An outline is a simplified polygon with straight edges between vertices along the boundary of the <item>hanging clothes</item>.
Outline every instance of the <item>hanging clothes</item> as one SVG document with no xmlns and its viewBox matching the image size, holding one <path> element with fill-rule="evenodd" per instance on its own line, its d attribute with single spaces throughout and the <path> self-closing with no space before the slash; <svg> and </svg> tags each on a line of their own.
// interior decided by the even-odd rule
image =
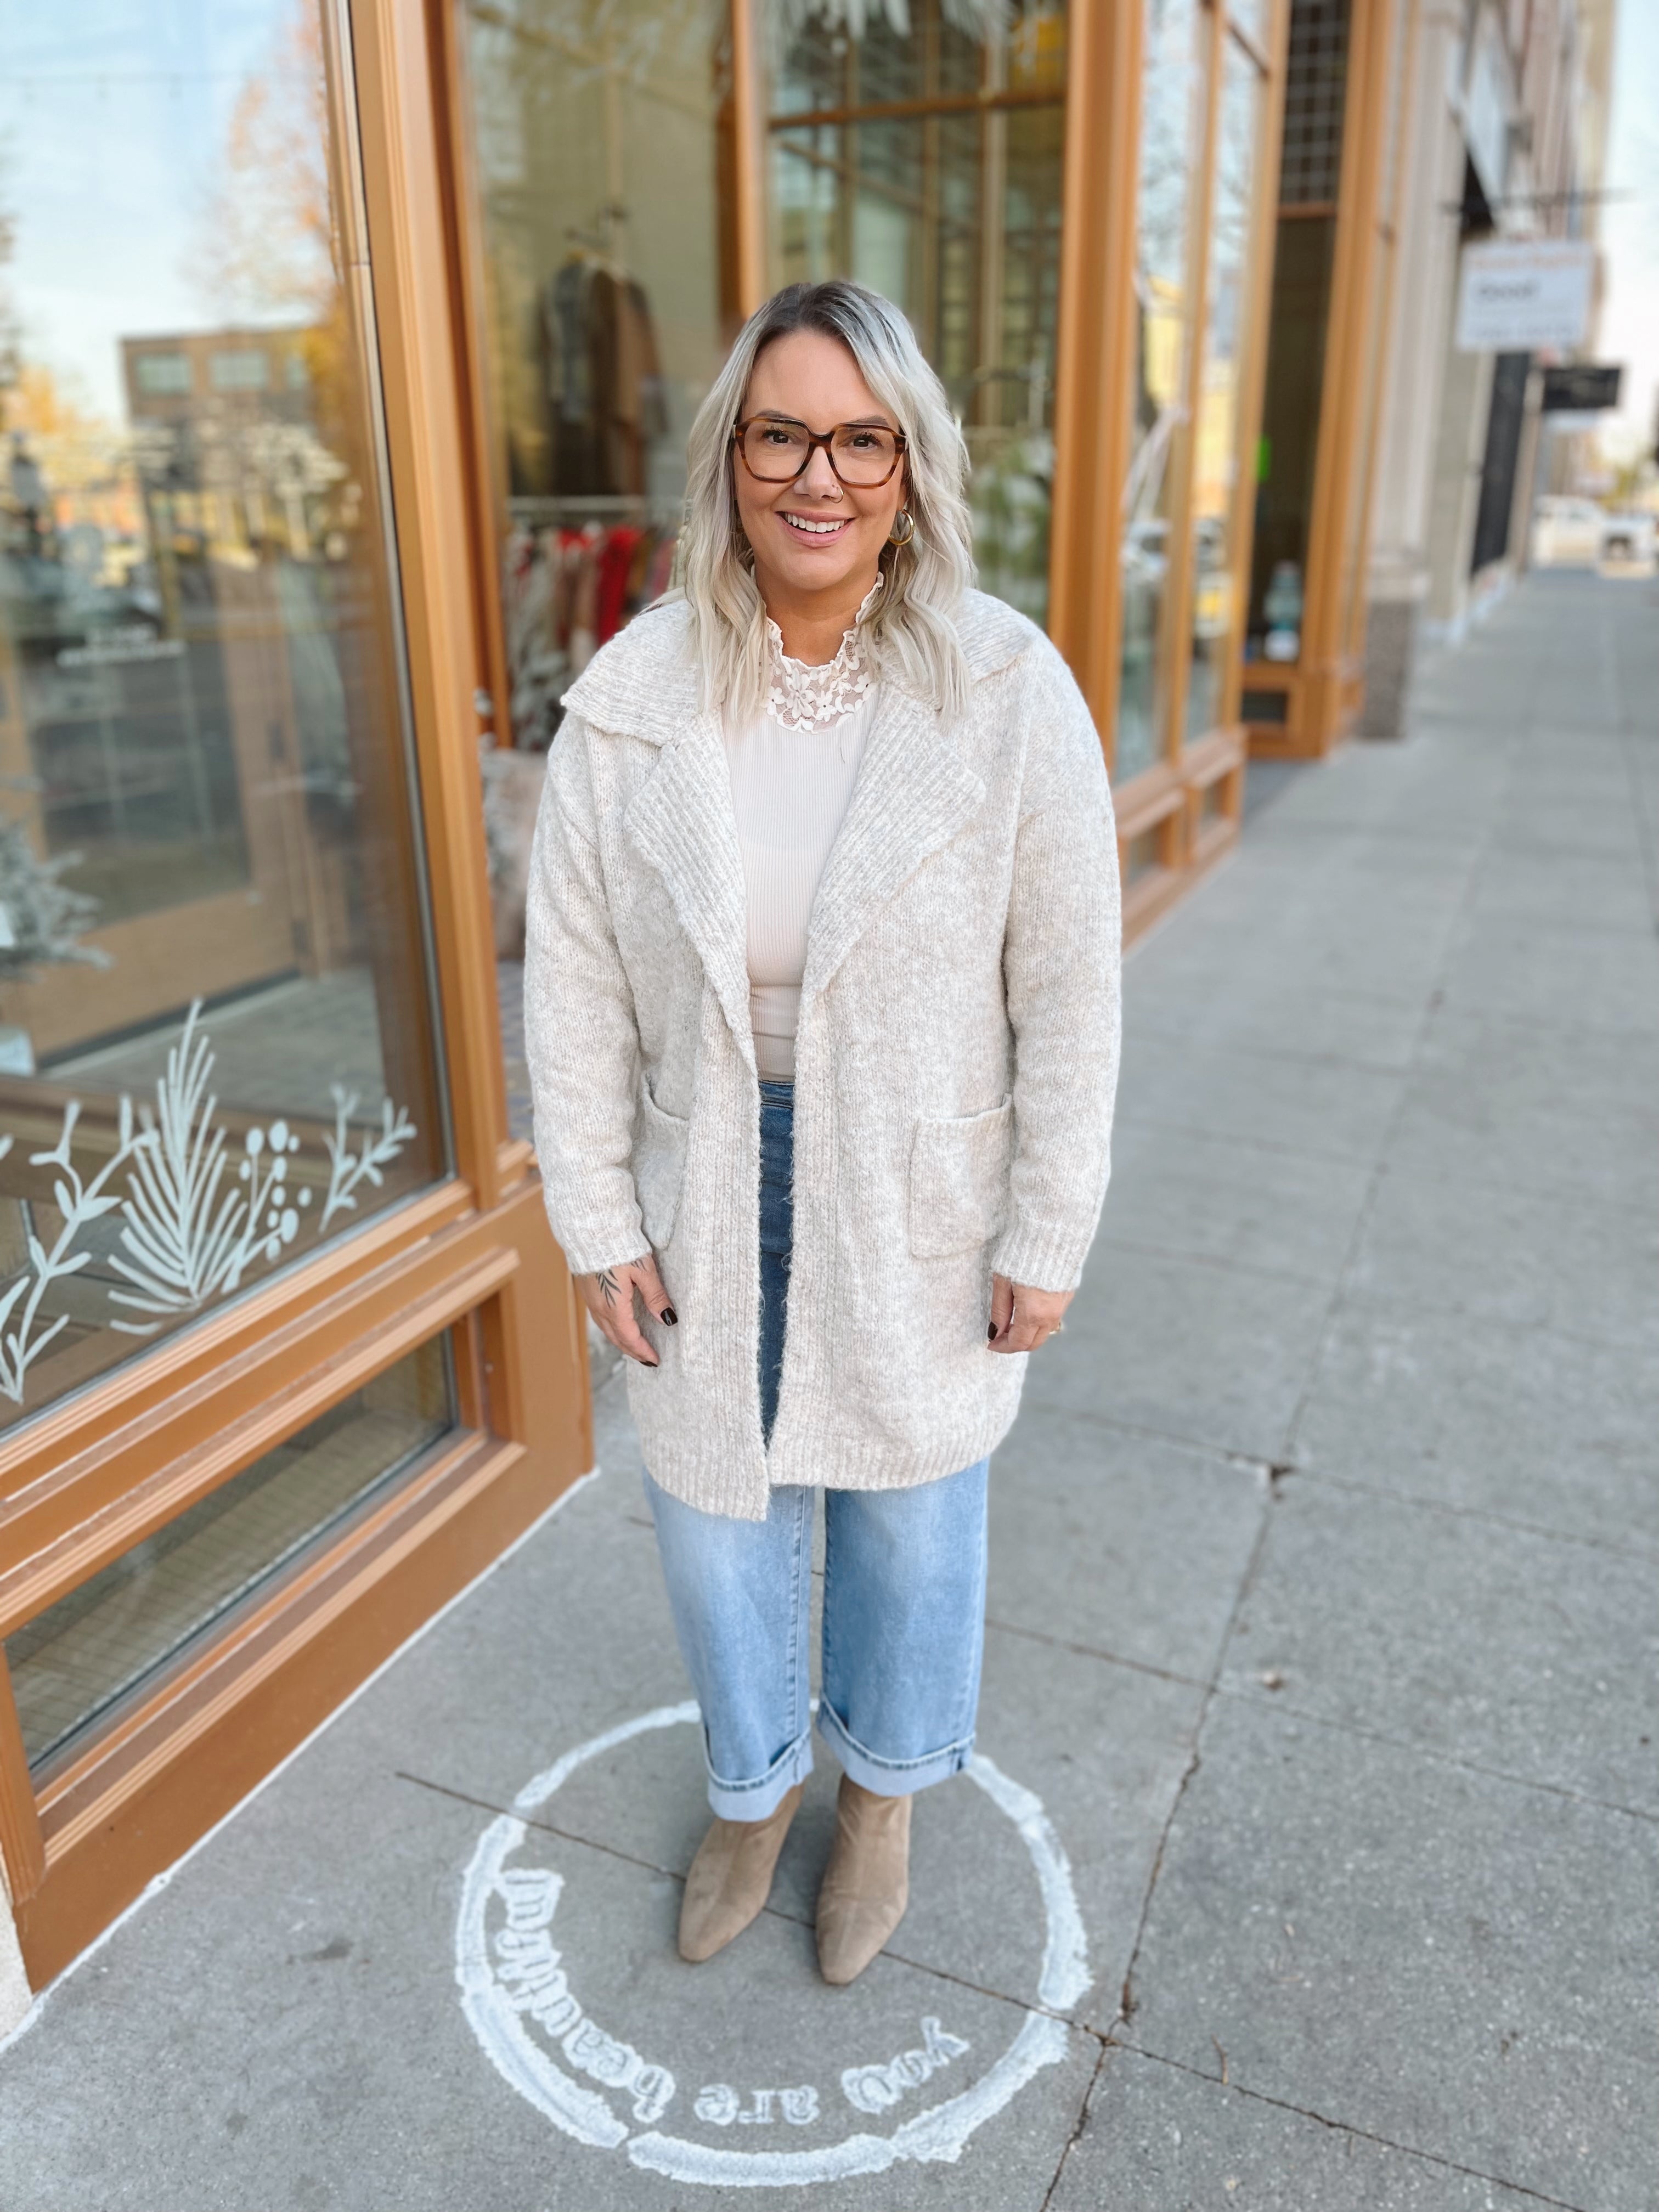
<svg viewBox="0 0 1659 2212">
<path fill-rule="evenodd" d="M 560 497 L 641 495 L 647 488 L 649 450 L 667 432 L 668 415 L 653 318 L 646 291 L 636 281 L 583 253 L 565 261 L 544 289 L 540 318 L 554 493 Z"/>
</svg>

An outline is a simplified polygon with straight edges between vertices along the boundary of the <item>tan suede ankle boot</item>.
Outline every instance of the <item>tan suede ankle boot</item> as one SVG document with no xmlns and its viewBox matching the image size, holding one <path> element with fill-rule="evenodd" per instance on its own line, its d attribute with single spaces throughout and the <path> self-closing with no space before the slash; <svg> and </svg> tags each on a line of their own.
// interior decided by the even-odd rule
<svg viewBox="0 0 1659 2212">
<path fill-rule="evenodd" d="M 692 1964 L 706 1960 L 730 1943 L 757 1917 L 767 1903 L 779 1854 L 802 1796 L 804 1784 L 796 1784 L 766 1820 L 745 1823 L 715 1817 L 702 1842 L 687 1875 L 678 1928 L 678 1947 L 681 1957 Z"/>
<path fill-rule="evenodd" d="M 843 1776 L 840 1786 L 836 1836 L 817 1900 L 816 1919 L 818 1959 L 824 1980 L 837 1986 L 852 1983 L 883 1948 L 907 1910 L 911 1796 L 879 1796 Z"/>
</svg>

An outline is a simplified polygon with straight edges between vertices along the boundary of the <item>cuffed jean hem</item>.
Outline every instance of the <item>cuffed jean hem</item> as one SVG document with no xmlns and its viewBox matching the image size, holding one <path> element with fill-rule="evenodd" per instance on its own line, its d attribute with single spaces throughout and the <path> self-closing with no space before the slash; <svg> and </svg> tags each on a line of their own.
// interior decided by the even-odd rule
<svg viewBox="0 0 1659 2212">
<path fill-rule="evenodd" d="M 873 1794 L 888 1796 L 908 1796 L 964 1770 L 972 1755 L 974 1742 L 972 1733 L 959 1741 L 914 1759 L 897 1761 L 883 1759 L 857 1742 L 825 1698 L 819 1697 L 816 1724 L 848 1778 Z"/>
<path fill-rule="evenodd" d="M 769 1817 L 789 1791 L 810 1774 L 814 1764 L 809 1729 L 783 1751 L 765 1774 L 751 1781 L 727 1782 L 716 1775 L 705 1753 L 708 1802 L 717 1817 L 736 1822 L 758 1822 Z"/>
</svg>

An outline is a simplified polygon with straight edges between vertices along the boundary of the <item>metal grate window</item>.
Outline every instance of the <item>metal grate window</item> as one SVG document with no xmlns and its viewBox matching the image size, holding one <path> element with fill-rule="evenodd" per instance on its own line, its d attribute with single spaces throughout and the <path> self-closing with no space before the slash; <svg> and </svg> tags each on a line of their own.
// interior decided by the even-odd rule
<svg viewBox="0 0 1659 2212">
<path fill-rule="evenodd" d="M 1335 202 L 1339 191 L 1349 33 L 1350 0 L 1293 0 L 1286 71 L 1280 205 Z"/>
</svg>

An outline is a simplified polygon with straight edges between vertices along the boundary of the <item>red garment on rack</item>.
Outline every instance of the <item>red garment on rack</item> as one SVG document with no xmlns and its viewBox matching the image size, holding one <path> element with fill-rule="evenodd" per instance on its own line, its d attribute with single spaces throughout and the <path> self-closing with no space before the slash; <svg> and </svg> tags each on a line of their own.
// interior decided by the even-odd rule
<svg viewBox="0 0 1659 2212">
<path fill-rule="evenodd" d="M 595 610 L 595 633 L 598 643 L 604 644 L 620 629 L 627 611 L 628 588 L 635 553 L 646 532 L 635 526 L 614 526 L 606 532 L 599 556 L 599 576 Z"/>
</svg>

